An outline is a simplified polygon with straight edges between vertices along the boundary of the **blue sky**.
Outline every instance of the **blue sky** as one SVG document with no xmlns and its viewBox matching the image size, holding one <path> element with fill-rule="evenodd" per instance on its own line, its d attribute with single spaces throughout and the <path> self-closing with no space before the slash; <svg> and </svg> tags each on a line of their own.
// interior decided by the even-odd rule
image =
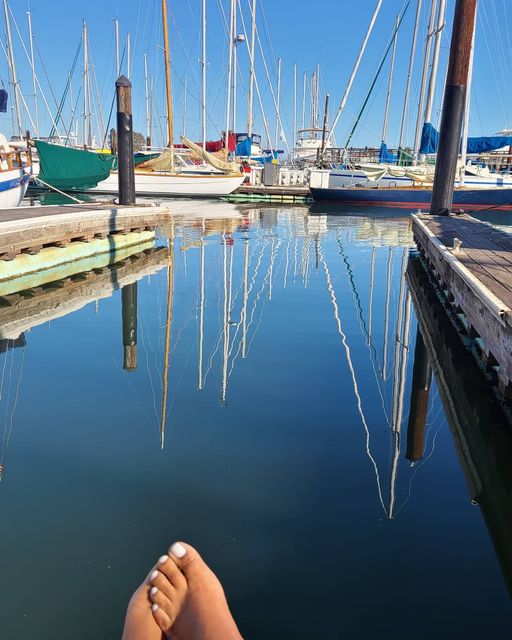
<svg viewBox="0 0 512 640">
<path fill-rule="evenodd" d="M 50 79 L 56 101 L 60 100 L 80 37 L 83 17 L 87 20 L 93 62 L 105 124 L 111 107 L 115 79 L 114 60 L 114 18 L 119 17 L 122 45 L 127 32 L 131 32 L 135 129 L 145 132 L 143 53 L 147 52 L 151 76 L 154 80 L 154 140 L 161 143 L 164 128 L 163 63 L 161 44 L 160 0 L 92 0 L 82 3 L 60 0 L 11 0 L 13 14 L 28 47 L 26 9 L 32 10 L 36 52 L 36 70 L 52 112 L 57 112 L 46 75 Z M 316 65 L 320 64 L 322 110 L 325 92 L 329 92 L 331 117 L 339 102 L 377 0 L 258 0 L 258 26 L 262 45 L 272 82 L 276 84 L 276 58 L 282 57 L 282 119 L 287 140 L 291 146 L 293 123 L 293 65 L 297 64 L 298 86 L 298 120 L 300 125 L 302 96 L 302 74 L 307 71 L 308 81 Z M 480 0 L 478 19 L 470 128 L 470 135 L 491 134 L 505 126 L 512 127 L 512 103 L 506 70 L 512 56 L 511 39 L 512 3 L 508 0 Z M 200 0 L 169 0 L 175 129 L 178 135 L 183 129 L 184 90 L 185 76 L 188 84 L 186 134 L 197 139 L 200 135 Z M 224 126 L 227 76 L 227 36 L 221 10 L 228 11 L 229 0 L 207 0 L 208 28 L 208 87 L 207 91 L 208 139 L 218 138 Z M 384 0 L 383 4 L 344 113 L 336 130 L 336 141 L 343 146 L 365 96 L 390 36 L 397 15 L 405 4 L 405 0 Z M 391 147 L 397 143 L 414 17 L 417 0 L 412 0 L 399 33 L 387 142 Z M 353 141 L 358 146 L 380 144 L 384 105 L 389 66 L 387 61 Z M 247 117 L 248 55 L 245 44 L 238 46 L 239 56 L 237 130 L 245 130 Z M 16 62 L 20 84 L 28 106 L 34 113 L 30 69 L 15 28 L 12 24 Z M 433 121 L 437 124 L 448 51 L 454 0 L 447 0 L 447 26 L 443 37 L 439 79 Z M 275 114 L 261 55 L 257 52 L 256 69 L 265 111 L 273 138 Z M 412 141 L 422 62 L 417 54 L 413 76 L 411 108 L 408 120 L 408 143 Z M 9 113 L 0 115 L 0 127 L 8 136 L 12 131 L 11 107 L 14 90 L 10 87 Z M 423 50 L 430 0 L 423 0 L 421 35 L 418 44 L 418 54 Z M 39 106 L 41 135 L 48 133 L 52 122 L 41 100 Z M 80 56 L 73 82 L 75 99 L 79 94 L 83 64 Z M 264 133 L 262 116 L 256 100 L 255 132 Z M 6 85 L 8 81 L 7 62 L 1 53 L 0 80 Z M 249 26 L 248 0 L 240 0 L 247 30 Z M 34 129 L 24 114 L 23 127 Z M 69 99 L 64 118 L 70 123 Z M 2 41 L 5 42 L 5 25 L 2 18 Z M 244 33 L 239 16 L 239 33 Z M 79 113 L 84 112 L 79 98 Z"/>
</svg>

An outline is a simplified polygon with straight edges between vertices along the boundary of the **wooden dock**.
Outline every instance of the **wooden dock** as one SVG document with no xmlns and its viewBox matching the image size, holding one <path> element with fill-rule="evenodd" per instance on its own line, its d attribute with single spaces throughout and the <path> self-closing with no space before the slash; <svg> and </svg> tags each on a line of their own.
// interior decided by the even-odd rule
<svg viewBox="0 0 512 640">
<path fill-rule="evenodd" d="M 249 185 L 243 184 L 236 191 L 228 196 L 228 200 L 240 202 L 254 201 L 269 202 L 294 203 L 303 203 L 311 201 L 310 191 L 308 186 L 297 185 L 281 186 Z"/>
<path fill-rule="evenodd" d="M 480 346 L 482 359 L 486 366 L 496 371 L 500 390 L 505 397 L 512 397 L 512 235 L 467 215 L 433 216 L 425 214 L 412 215 L 413 234 L 418 247 L 427 265 L 437 279 L 465 326 L 469 336 L 477 338 Z"/>
<path fill-rule="evenodd" d="M 81 204 L 77 205 L 22 207 L 0 210 L 0 261 L 11 260 L 21 253 L 35 254 L 45 247 L 62 247 L 75 241 L 88 242 L 118 234 L 153 230 L 157 227 L 166 225 L 170 219 L 170 212 L 166 207 L 146 206 L 121 207 L 110 204 Z"/>
</svg>

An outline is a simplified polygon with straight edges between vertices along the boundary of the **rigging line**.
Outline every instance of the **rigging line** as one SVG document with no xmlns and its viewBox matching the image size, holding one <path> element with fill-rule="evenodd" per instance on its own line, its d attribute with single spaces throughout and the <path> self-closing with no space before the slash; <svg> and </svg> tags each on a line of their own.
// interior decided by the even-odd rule
<svg viewBox="0 0 512 640">
<path fill-rule="evenodd" d="M 357 407 L 366 436 L 366 453 L 371 462 L 374 469 L 376 479 L 378 495 L 383 510 L 386 516 L 387 512 L 383 499 L 378 468 L 376 462 L 371 453 L 370 446 L 370 431 L 363 411 L 362 402 L 356 378 L 351 356 L 350 348 L 346 339 L 346 335 L 343 331 L 336 297 L 328 267 L 323 255 L 323 252 L 320 246 L 319 251 L 319 259 L 323 266 L 326 277 L 327 287 L 334 310 L 334 314 L 338 332 L 342 340 L 346 355 L 347 363 L 351 374 L 353 386 Z"/>
<path fill-rule="evenodd" d="M 68 79 L 65 88 L 57 113 L 55 123 L 52 127 L 49 137 L 51 139 L 55 133 L 59 134 L 56 128 L 60 118 L 65 131 L 67 127 L 62 117 L 62 113 L 68 93 L 70 89 L 72 80 L 78 59 L 79 54 L 81 50 L 82 43 L 82 39 L 80 38 L 75 54 L 71 69 L 68 75 Z M 71 116 L 71 121 L 69 131 L 71 130 L 73 123 L 74 114 L 76 109 L 76 105 L 74 110 Z"/>
<path fill-rule="evenodd" d="M 492 55 L 487 36 L 487 31 L 484 22 L 484 18 L 489 23 L 484 3 L 481 3 L 482 26 L 482 30 L 485 44 L 487 49 L 489 60 L 490 65 L 492 69 L 499 101 L 505 123 L 507 121 L 503 98 L 500 85 L 497 76 Z"/>
<path fill-rule="evenodd" d="M 255 297 L 250 316 L 250 319 L 247 325 L 246 334 L 248 334 L 250 328 L 253 323 L 254 318 L 256 311 L 257 305 L 264 291 L 270 274 L 273 257 L 271 252 L 270 257 L 269 266 L 265 275 L 263 278 L 261 287 L 256 296 Z M 255 332 L 252 337 L 248 340 L 247 344 L 247 348 L 246 355 L 250 354 L 249 353 L 251 344 L 255 334 Z M 264 307 L 266 304 L 266 298 L 263 303 Z"/>
<path fill-rule="evenodd" d="M 3 390 L 5 372 L 6 368 L 6 364 L 8 352 L 6 352 L 4 356 L 3 363 L 2 372 L 0 380 L 0 401 L 2 400 Z"/>
<path fill-rule="evenodd" d="M 22 91 L 21 90 L 21 85 L 19 80 L 17 80 L 16 85 L 19 96 L 21 99 L 26 112 L 31 124 L 34 129 L 36 129 L 35 125 L 32 119 L 31 114 Z M 2 49 L 7 61 L 9 69 L 12 76 L 12 71 L 10 68 L 10 60 L 7 51 L 4 46 L 2 42 L 0 42 Z M 12 83 L 12 84 L 14 88 L 14 83 Z"/>
<path fill-rule="evenodd" d="M 105 148 L 106 140 L 109 133 L 109 129 L 112 115 L 114 106 L 116 99 L 116 90 L 114 90 L 111 104 L 109 112 L 109 115 L 106 127 L 104 131 L 104 135 L 101 148 Z M 124 46 L 119 65 L 121 69 L 123 64 L 125 54 L 126 46 Z"/>
<path fill-rule="evenodd" d="M 12 375 L 14 359 L 14 348 L 10 349 L 11 353 L 11 358 L 9 371 L 8 386 L 6 404 L 5 410 L 4 425 L 4 451 L 6 446 L 6 442 L 7 430 L 6 432 L 7 424 L 7 419 L 9 407 L 12 378 Z"/>
</svg>

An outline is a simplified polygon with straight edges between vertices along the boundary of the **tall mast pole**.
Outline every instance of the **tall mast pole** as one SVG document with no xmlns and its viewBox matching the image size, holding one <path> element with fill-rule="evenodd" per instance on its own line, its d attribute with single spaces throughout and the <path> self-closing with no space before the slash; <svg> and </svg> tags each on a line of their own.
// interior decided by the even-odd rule
<svg viewBox="0 0 512 640">
<path fill-rule="evenodd" d="M 349 79 L 331 127 L 329 136 L 325 145 L 329 147 L 334 134 L 334 131 L 345 105 L 362 58 L 382 4 L 382 0 L 378 0 L 362 45 L 356 60 Z"/>
<path fill-rule="evenodd" d="M 418 0 L 412 41 L 411 46 L 409 62 L 403 108 L 401 120 L 399 139 L 399 149 L 401 149 L 403 145 L 403 141 L 405 133 L 405 125 L 407 117 L 408 106 L 410 93 L 410 89 L 417 41 L 417 35 L 419 27 L 419 23 L 421 12 L 422 0 Z"/>
<path fill-rule="evenodd" d="M 277 150 L 279 138 L 280 116 L 280 101 L 281 79 L 281 63 L 282 61 L 280 57 L 278 60 L 277 77 L 277 90 L 276 113 L 275 138 L 275 149 Z"/>
<path fill-rule="evenodd" d="M 431 204 L 431 213 L 435 215 L 449 215 L 453 200 L 454 185 L 466 97 L 472 44 L 476 13 L 476 0 L 457 0 L 455 7 L 448 68 L 445 87 L 441 125 Z"/>
<path fill-rule="evenodd" d="M 321 65 L 317 64 L 316 76 L 315 91 L 315 121 L 313 126 L 318 129 L 319 121 L 319 105 L 320 83 L 320 66 Z"/>
<path fill-rule="evenodd" d="M 202 68 L 202 105 L 201 118 L 202 144 L 203 150 L 206 150 L 206 0 L 202 0 L 202 62 L 201 60 Z"/>
<path fill-rule="evenodd" d="M 187 110 L 187 103 L 188 81 L 188 75 L 185 75 L 184 88 L 184 95 L 183 114 L 183 118 L 182 135 L 185 136 L 186 134 Z"/>
<path fill-rule="evenodd" d="M 120 75 L 120 67 L 119 44 L 119 21 L 117 17 L 114 21 L 115 29 L 115 52 L 116 70 L 115 68 L 116 76 L 116 80 Z"/>
<path fill-rule="evenodd" d="M 233 18 L 233 41 L 232 45 L 233 49 L 233 65 L 232 80 L 233 84 L 232 91 L 232 129 L 233 133 L 236 133 L 236 127 L 237 93 L 237 6 L 235 3 L 235 8 Z"/>
<path fill-rule="evenodd" d="M 4 0 L 4 9 L 8 44 L 9 60 L 15 96 L 16 116 L 19 139 L 21 139 L 23 136 L 19 96 L 19 88 L 17 78 L 11 34 L 10 23 L 8 12 L 7 0 Z"/>
<path fill-rule="evenodd" d="M 394 70 L 395 58 L 398 34 L 399 16 L 397 16 L 395 31 L 393 42 L 392 53 L 390 67 L 386 100 L 382 133 L 382 143 L 384 144 L 386 140 L 388 117 L 392 87 Z"/>
<path fill-rule="evenodd" d="M 294 106 L 293 127 L 293 149 L 297 148 L 296 147 L 297 125 L 297 73 L 296 64 L 294 64 L 293 69 L 293 79 L 294 85 L 293 102 Z"/>
<path fill-rule="evenodd" d="M 468 75 L 467 89 L 464 113 L 464 118 L 461 149 L 461 161 L 460 182 L 461 186 L 464 185 L 465 167 L 467 159 L 467 144 L 469 132 L 469 121 L 470 105 L 471 91 L 474 56 L 474 50 L 476 26 L 476 12 L 475 14 L 475 22 L 473 32 L 471 47 Z M 477 11 L 478 4 L 475 11 Z"/>
<path fill-rule="evenodd" d="M 146 138 L 149 139 L 151 138 L 150 117 L 150 106 L 149 91 L 148 74 L 147 57 L 147 53 L 144 53 L 144 70 L 145 92 L 145 101 L 146 123 Z"/>
<path fill-rule="evenodd" d="M 427 86 L 428 71 L 430 62 L 430 55 L 432 43 L 432 38 L 434 34 L 434 26 L 437 4 L 437 0 L 431 0 L 431 7 L 426 41 L 423 67 L 417 116 L 415 138 L 413 152 L 414 163 L 416 163 L 418 159 L 418 153 L 420 145 L 424 114 L 425 94 Z"/>
<path fill-rule="evenodd" d="M 83 21 L 83 61 L 84 65 L 83 82 L 83 104 L 84 108 L 83 117 L 83 143 L 85 149 L 88 141 L 87 131 L 88 101 L 88 55 L 87 32 L 87 27 L 85 19 Z"/>
<path fill-rule="evenodd" d="M 170 61 L 169 40 L 167 14 L 167 4 L 166 0 L 162 0 L 162 16 L 163 30 L 164 52 L 165 71 L 166 83 L 166 99 L 168 134 L 168 143 L 170 151 L 171 162 L 171 166 L 173 166 L 174 155 L 173 152 L 173 130 L 172 107 L 171 81 L 170 68 Z"/>
<path fill-rule="evenodd" d="M 130 79 L 131 77 L 131 38 L 130 33 L 127 33 L 126 41 L 127 63 L 127 78 Z"/>
<path fill-rule="evenodd" d="M 303 76 L 303 80 L 302 111 L 302 117 L 301 128 L 304 129 L 305 127 L 306 101 L 307 78 L 307 76 L 306 72 L 304 72 Z"/>
<path fill-rule="evenodd" d="M 252 0 L 251 13 L 251 31 L 250 58 L 250 69 L 249 88 L 248 111 L 248 136 L 252 136 L 253 124 L 253 113 L 254 79 L 255 68 L 254 67 L 255 38 L 256 20 L 256 0 Z"/>
<path fill-rule="evenodd" d="M 37 88 L 34 57 L 32 23 L 31 12 L 27 10 L 28 25 L 29 33 L 30 49 L 30 53 L 32 73 L 33 89 L 34 107 L 36 130 L 36 135 L 39 135 L 39 118 L 38 109 L 37 92 Z"/>
<path fill-rule="evenodd" d="M 231 0 L 230 7 L 230 21 L 229 26 L 228 49 L 228 79 L 227 88 L 226 111 L 225 149 L 229 152 L 229 131 L 230 117 L 231 95 L 232 70 L 233 54 L 234 24 L 235 0 Z"/>
</svg>

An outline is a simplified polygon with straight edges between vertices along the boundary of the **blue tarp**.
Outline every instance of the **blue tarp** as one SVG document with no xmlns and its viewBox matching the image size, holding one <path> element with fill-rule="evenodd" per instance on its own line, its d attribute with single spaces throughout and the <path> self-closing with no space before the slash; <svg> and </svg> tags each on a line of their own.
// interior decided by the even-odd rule
<svg viewBox="0 0 512 640">
<path fill-rule="evenodd" d="M 391 163 L 395 164 L 397 162 L 398 158 L 397 154 L 393 154 L 389 152 L 386 144 L 383 141 L 380 148 L 379 157 L 379 163 Z"/>
<path fill-rule="evenodd" d="M 485 137 L 469 137 L 467 143 L 467 153 L 476 154 L 494 150 L 511 145 L 512 145 L 512 136 L 487 136 Z M 437 152 L 439 137 L 438 131 L 429 123 L 425 123 L 423 127 L 420 149 L 419 152 L 422 154 L 432 154 Z"/>
<path fill-rule="evenodd" d="M 243 140 L 237 143 L 235 150 L 235 157 L 251 157 L 251 150 L 252 140 L 249 136 Z"/>
<path fill-rule="evenodd" d="M 7 112 L 8 92 L 4 89 L 0 89 L 0 112 L 4 113 Z"/>
</svg>

